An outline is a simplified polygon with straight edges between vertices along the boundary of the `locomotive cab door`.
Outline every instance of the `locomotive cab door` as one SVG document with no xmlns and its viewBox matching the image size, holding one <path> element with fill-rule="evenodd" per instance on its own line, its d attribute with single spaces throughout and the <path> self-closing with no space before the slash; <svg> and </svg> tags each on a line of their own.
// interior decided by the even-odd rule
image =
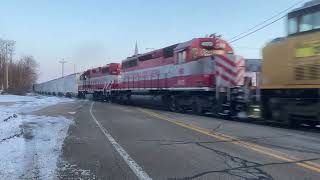
<svg viewBox="0 0 320 180">
<path fill-rule="evenodd" d="M 177 54 L 174 67 L 173 67 L 175 71 L 174 70 L 176 78 L 173 78 L 176 80 L 174 84 L 175 84 L 174 86 L 178 87 L 182 87 L 186 86 L 184 63 L 185 64 L 187 60 L 187 50 L 185 49 L 182 50 L 177 52 Z"/>
</svg>

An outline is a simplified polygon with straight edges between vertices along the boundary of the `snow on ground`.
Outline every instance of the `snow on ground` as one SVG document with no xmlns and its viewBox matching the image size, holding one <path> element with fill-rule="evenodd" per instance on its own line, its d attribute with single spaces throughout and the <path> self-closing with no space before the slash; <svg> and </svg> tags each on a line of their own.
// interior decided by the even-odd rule
<svg viewBox="0 0 320 180">
<path fill-rule="evenodd" d="M 5 95 L 0 95 L 0 111 L 15 112 L 17 111 L 21 113 L 26 113 L 34 111 L 39 110 L 48 106 L 54 105 L 60 103 L 73 101 L 72 99 L 66 98 L 61 98 L 53 96 L 48 97 L 46 96 L 25 96 Z M 14 105 L 8 107 L 10 108 L 4 108 L 4 109 L 1 107 L 1 103 L 8 103 L 7 102 L 11 103 L 14 102 Z"/>
<path fill-rule="evenodd" d="M 36 116 L 29 114 L 33 111 L 41 109 L 48 106 L 60 103 L 74 101 L 70 99 L 54 97 L 36 96 L 24 96 L 0 95 L 0 174 L 0 179 L 54 179 L 55 175 L 57 161 L 59 156 L 64 139 L 67 135 L 68 127 L 73 122 L 63 117 Z M 14 103 L 9 105 L 3 105 L 1 102 L 9 102 Z"/>
<path fill-rule="evenodd" d="M 0 95 L 0 102 L 17 102 L 30 101 L 34 101 L 36 98 L 36 96 L 26 96 L 10 95 Z"/>
</svg>

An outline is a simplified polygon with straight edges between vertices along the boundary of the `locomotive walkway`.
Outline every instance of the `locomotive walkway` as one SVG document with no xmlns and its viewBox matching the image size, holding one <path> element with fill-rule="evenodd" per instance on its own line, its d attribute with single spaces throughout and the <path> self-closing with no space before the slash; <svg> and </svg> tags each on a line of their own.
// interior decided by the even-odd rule
<svg viewBox="0 0 320 180">
<path fill-rule="evenodd" d="M 97 102 L 79 100 L 74 103 L 62 104 L 50 107 L 36 113 L 60 116 L 72 116 L 75 122 L 70 128 L 63 146 L 62 159 L 71 166 L 60 167 L 58 172 L 60 178 L 107 179 L 258 179 L 291 179 L 320 179 L 320 133 L 280 128 L 247 123 L 223 120 L 207 117 L 174 113 L 165 111 Z"/>
</svg>

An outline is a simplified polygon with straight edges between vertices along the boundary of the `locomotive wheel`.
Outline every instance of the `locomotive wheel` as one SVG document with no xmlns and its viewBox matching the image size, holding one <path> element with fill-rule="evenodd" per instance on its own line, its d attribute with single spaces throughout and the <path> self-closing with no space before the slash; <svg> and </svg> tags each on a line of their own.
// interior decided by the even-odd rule
<svg viewBox="0 0 320 180">
<path fill-rule="evenodd" d="M 123 95 L 120 95 L 118 101 L 119 104 L 123 105 L 124 104 L 124 100 Z"/>
<path fill-rule="evenodd" d="M 95 101 L 97 101 L 97 93 L 95 91 L 92 96 L 92 100 Z"/>
<path fill-rule="evenodd" d="M 211 113 L 216 117 L 220 117 L 221 116 L 220 113 L 222 112 L 222 108 L 221 105 L 220 105 L 216 103 L 212 105 Z"/>
<path fill-rule="evenodd" d="M 127 105 L 131 105 L 132 104 L 131 100 L 131 96 L 129 93 L 127 96 L 126 94 L 125 101 L 126 106 Z"/>
<path fill-rule="evenodd" d="M 178 112 L 179 110 L 179 106 L 176 99 L 173 97 L 171 97 L 169 103 L 168 102 L 169 108 L 169 110 L 173 112 Z"/>
<path fill-rule="evenodd" d="M 195 102 L 193 102 L 192 105 L 192 112 L 195 114 L 199 115 L 203 114 L 203 112 L 202 108 L 199 103 Z"/>
<path fill-rule="evenodd" d="M 111 95 L 109 93 L 105 95 L 104 100 L 109 103 L 113 102 L 112 101 Z"/>
</svg>

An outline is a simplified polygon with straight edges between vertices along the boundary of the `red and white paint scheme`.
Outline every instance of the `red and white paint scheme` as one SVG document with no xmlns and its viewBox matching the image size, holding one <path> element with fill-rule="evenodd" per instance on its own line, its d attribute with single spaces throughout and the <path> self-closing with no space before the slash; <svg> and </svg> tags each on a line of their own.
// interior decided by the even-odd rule
<svg viewBox="0 0 320 180">
<path fill-rule="evenodd" d="M 233 51 L 229 44 L 220 38 L 197 38 L 187 42 L 174 45 L 147 53 L 127 58 L 127 59 L 122 62 L 122 76 L 119 83 L 119 89 L 124 90 L 158 89 L 185 90 L 191 89 L 194 90 L 209 90 L 213 88 L 217 85 L 231 88 L 237 86 L 242 85 L 244 73 L 244 61 L 241 57 L 233 55 Z"/>
<path fill-rule="evenodd" d="M 226 100 L 231 101 L 230 90 L 243 85 L 245 72 L 245 62 L 242 57 L 235 55 L 232 48 L 226 41 L 219 37 L 213 36 L 214 37 L 196 38 L 186 42 L 172 45 L 167 47 L 142 54 L 138 54 L 123 60 L 121 64 L 113 63 L 106 66 L 88 70 L 81 75 L 79 86 L 79 96 L 83 97 L 87 94 L 93 94 L 93 99 L 109 100 L 116 102 L 130 104 L 138 101 L 138 100 L 150 102 L 156 99 L 173 111 L 177 111 L 191 109 L 196 113 L 201 113 L 206 111 L 215 112 L 225 112 L 223 108 L 226 104 Z"/>
<path fill-rule="evenodd" d="M 121 64 L 117 63 L 110 63 L 112 64 L 107 64 L 106 66 L 90 69 L 86 71 L 80 75 L 80 80 L 78 84 L 78 89 L 80 96 L 89 93 L 95 93 L 102 92 L 106 90 L 110 90 L 114 88 L 118 88 L 118 81 L 120 77 L 120 74 Z"/>
<path fill-rule="evenodd" d="M 245 60 L 241 57 L 232 55 L 230 58 L 230 55 L 225 56 L 223 55 L 219 55 L 215 60 L 215 70 L 216 86 L 221 87 L 229 87 L 240 86 L 244 85 L 245 69 Z"/>
</svg>

